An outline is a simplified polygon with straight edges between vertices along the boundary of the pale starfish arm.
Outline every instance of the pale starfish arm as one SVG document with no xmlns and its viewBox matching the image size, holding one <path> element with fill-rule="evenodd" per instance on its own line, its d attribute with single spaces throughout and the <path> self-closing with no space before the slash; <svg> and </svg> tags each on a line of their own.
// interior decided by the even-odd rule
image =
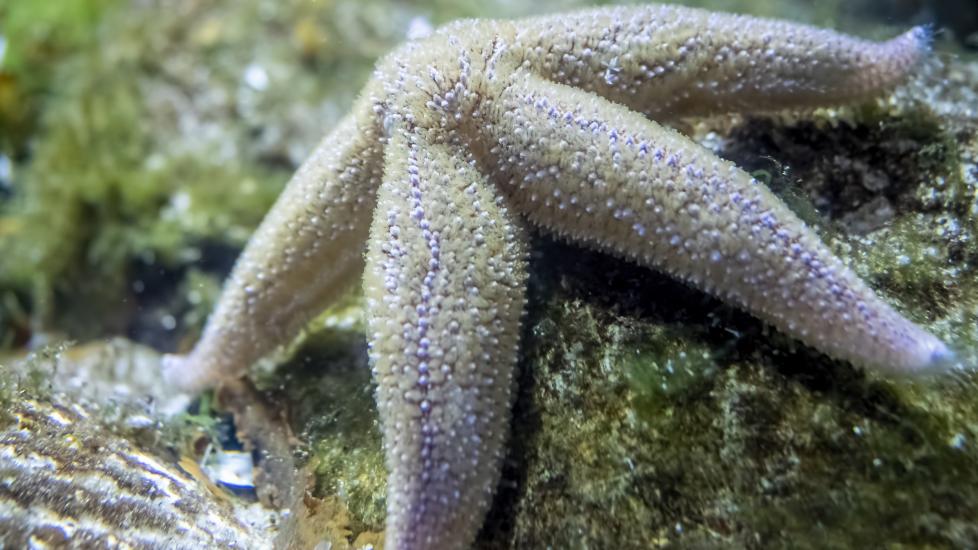
<svg viewBox="0 0 978 550">
<path fill-rule="evenodd" d="M 493 176 L 510 196 L 514 207 L 538 225 L 567 238 L 659 268 L 743 308 L 790 335 L 830 355 L 860 365 L 910 372 L 946 363 L 951 355 L 943 343 L 893 310 L 836 258 L 778 198 L 747 174 L 678 133 L 601 98 L 526 74 L 517 76 L 486 113 L 491 123 L 483 126 L 494 146 L 490 155 L 496 162 Z"/>
<path fill-rule="evenodd" d="M 380 122 L 374 112 L 374 99 L 368 89 L 348 116 L 317 147 L 295 174 L 250 240 L 239 258 L 197 345 L 187 356 L 169 356 L 164 359 L 164 367 L 168 380 L 188 390 L 197 390 L 216 384 L 221 378 L 237 375 L 271 350 L 293 338 L 306 322 L 358 278 L 363 266 L 363 253 L 382 172 L 382 140 Z"/>
<path fill-rule="evenodd" d="M 430 142 L 415 132 L 396 133 L 387 149 L 385 175 L 372 228 L 365 275 L 369 341 L 390 476 L 385 549 L 465 548 L 472 542 L 490 502 L 497 479 L 508 422 L 520 320 L 524 303 L 526 271 L 522 232 L 496 190 L 451 147 Z"/>
<path fill-rule="evenodd" d="M 825 29 L 790 22 L 712 12 L 676 6 L 654 5 L 590 10 L 570 15 L 532 19 L 520 27 L 516 49 L 526 52 L 525 65 L 546 78 L 600 94 L 661 122 L 678 117 L 839 104 L 865 99 L 901 82 L 929 50 L 931 38 L 926 28 L 917 27 L 890 41 L 875 43 Z"/>
</svg>

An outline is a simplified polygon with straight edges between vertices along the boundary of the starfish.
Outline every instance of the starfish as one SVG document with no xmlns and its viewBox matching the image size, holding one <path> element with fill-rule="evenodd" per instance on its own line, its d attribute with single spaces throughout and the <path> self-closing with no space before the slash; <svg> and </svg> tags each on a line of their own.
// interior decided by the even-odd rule
<svg viewBox="0 0 978 550">
<path fill-rule="evenodd" d="M 406 44 L 382 60 L 350 113 L 300 167 L 244 250 L 196 347 L 186 356 L 169 356 L 164 364 L 169 380 L 189 390 L 199 390 L 234 376 L 294 335 L 363 273 L 371 360 L 389 470 L 387 548 L 460 548 L 472 543 L 493 495 L 505 442 L 525 295 L 528 226 L 665 272 L 758 316 L 785 333 L 833 357 L 861 366 L 907 373 L 934 370 L 953 361 L 948 347 L 878 298 L 781 201 L 749 175 L 667 126 L 690 117 L 835 105 L 870 99 L 901 83 L 929 51 L 930 34 L 921 27 L 879 44 L 793 23 L 668 6 L 599 9 L 516 21 L 462 21 Z"/>
</svg>

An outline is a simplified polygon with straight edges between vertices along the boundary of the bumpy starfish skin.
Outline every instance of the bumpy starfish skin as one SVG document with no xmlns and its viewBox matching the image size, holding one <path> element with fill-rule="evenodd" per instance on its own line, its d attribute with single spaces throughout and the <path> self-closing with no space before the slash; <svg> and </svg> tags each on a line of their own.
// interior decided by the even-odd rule
<svg viewBox="0 0 978 550">
<path fill-rule="evenodd" d="M 249 242 L 225 286 L 223 294 L 191 356 L 185 359 L 169 356 L 168 374 L 175 383 L 191 391 L 215 385 L 222 377 L 233 376 L 278 345 L 291 339 L 312 316 L 347 289 L 363 270 L 363 246 L 366 240 L 383 170 L 383 138 L 368 88 L 351 113 L 328 135 L 296 173 Z"/>
<path fill-rule="evenodd" d="M 490 181 L 464 161 L 463 152 L 423 136 L 423 131 L 397 131 L 388 150 L 385 178 L 370 241 L 364 288 L 368 299 L 369 329 L 379 409 L 384 418 L 384 435 L 389 455 L 388 548 L 447 547 L 473 539 L 496 484 L 507 424 L 526 274 L 522 233 Z"/>
<path fill-rule="evenodd" d="M 623 108 L 573 89 L 558 89 L 532 75 L 526 75 L 500 95 L 501 100 L 492 108 L 486 134 L 499 143 L 492 179 L 502 183 L 515 208 L 533 222 L 560 235 L 666 271 L 746 309 L 789 334 L 829 354 L 858 364 L 909 371 L 929 366 L 946 354 L 943 344 L 885 304 L 813 235 L 772 193 L 735 166 L 690 143 L 688 139 Z M 539 139 L 543 127 L 548 128 L 548 139 Z"/>
<path fill-rule="evenodd" d="M 928 50 L 928 33 L 918 28 L 888 42 L 873 43 L 803 25 L 664 6 L 596 10 L 520 21 L 469 21 L 449 25 L 425 40 L 407 44 L 383 61 L 354 110 L 303 165 L 246 248 L 197 347 L 185 358 L 172 358 L 166 363 L 172 381 L 197 389 L 237 373 L 294 334 L 358 274 L 366 247 L 365 289 L 372 359 L 389 469 L 387 548 L 458 548 L 471 544 L 491 499 L 505 437 L 526 275 L 522 218 L 562 237 L 660 269 L 741 307 L 815 348 L 858 365 L 901 371 L 925 370 L 946 363 L 951 356 L 945 345 L 889 307 L 822 245 L 816 236 L 769 191 L 738 168 L 657 122 L 734 111 L 763 111 L 850 102 L 875 96 L 900 82 Z"/>
</svg>

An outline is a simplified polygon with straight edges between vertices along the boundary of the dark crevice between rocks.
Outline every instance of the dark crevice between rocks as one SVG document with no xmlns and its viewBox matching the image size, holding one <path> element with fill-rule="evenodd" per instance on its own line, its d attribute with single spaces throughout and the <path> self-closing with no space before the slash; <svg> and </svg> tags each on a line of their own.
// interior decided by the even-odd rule
<svg viewBox="0 0 978 550">
<path fill-rule="evenodd" d="M 879 235 L 890 242 L 903 241 L 907 264 L 890 263 L 866 277 L 874 287 L 918 305 L 916 309 L 927 313 L 923 321 L 945 317 L 965 288 L 929 274 L 938 273 L 939 265 L 927 269 L 928 257 L 942 258 L 968 272 L 976 271 L 977 261 L 969 257 L 972 198 L 959 173 L 959 144 L 971 140 L 966 130 L 951 131 L 923 105 L 899 115 L 890 114 L 873 105 L 854 109 L 840 121 L 815 118 L 788 123 L 774 117 L 750 117 L 731 131 L 720 154 L 752 173 L 783 199 L 808 224 L 853 245 L 855 254 L 873 255 L 868 249 Z M 939 251 L 931 257 L 929 248 Z M 920 221 L 921 214 L 931 221 Z"/>
<path fill-rule="evenodd" d="M 807 222 L 837 225 L 849 233 L 866 234 L 883 226 L 905 213 L 933 210 L 936 205 L 924 204 L 918 192 L 922 185 L 928 185 L 937 178 L 949 176 L 954 151 L 952 138 L 944 133 L 937 118 L 922 111 L 896 117 L 867 111 L 856 113 L 854 120 L 841 120 L 832 125 L 826 121 L 804 120 L 785 125 L 773 118 L 749 118 L 733 129 L 720 154 L 763 180 Z M 817 212 L 820 219 L 812 220 L 810 212 L 797 202 L 804 197 Z"/>
<path fill-rule="evenodd" d="M 188 340 L 196 340 L 195 331 L 202 327 L 186 327 L 183 322 L 186 315 L 194 306 L 189 302 L 185 285 L 189 271 L 193 268 L 223 282 L 231 270 L 241 249 L 220 242 L 212 241 L 199 243 L 199 258 L 193 266 L 184 264 L 174 267 L 137 258 L 131 262 L 128 271 L 130 311 L 123 331 L 129 339 L 165 352 L 180 352 Z M 170 327 L 163 326 L 161 319 L 168 315 L 172 316 L 176 324 Z"/>
</svg>

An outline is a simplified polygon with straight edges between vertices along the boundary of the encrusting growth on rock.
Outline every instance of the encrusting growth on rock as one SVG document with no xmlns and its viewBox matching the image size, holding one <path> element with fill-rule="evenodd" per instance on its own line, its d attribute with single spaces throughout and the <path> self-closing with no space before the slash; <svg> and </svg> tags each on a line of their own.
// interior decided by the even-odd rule
<svg viewBox="0 0 978 550">
<path fill-rule="evenodd" d="M 472 543 L 493 494 L 504 444 L 526 280 L 524 221 L 572 241 L 659 269 L 747 310 L 782 331 L 830 355 L 864 366 L 899 372 L 929 371 L 954 361 L 946 346 L 878 298 L 774 195 L 746 173 L 664 125 L 685 117 L 834 105 L 872 98 L 899 84 L 929 51 L 929 34 L 919 27 L 887 42 L 875 43 L 803 25 L 668 6 L 599 9 L 520 21 L 463 21 L 407 44 L 382 61 L 351 113 L 299 169 L 244 251 L 196 348 L 187 356 L 167 359 L 169 379 L 194 391 L 236 375 L 273 348 L 285 342 L 364 271 L 369 337 L 389 470 L 387 548 L 462 548 Z"/>
</svg>

